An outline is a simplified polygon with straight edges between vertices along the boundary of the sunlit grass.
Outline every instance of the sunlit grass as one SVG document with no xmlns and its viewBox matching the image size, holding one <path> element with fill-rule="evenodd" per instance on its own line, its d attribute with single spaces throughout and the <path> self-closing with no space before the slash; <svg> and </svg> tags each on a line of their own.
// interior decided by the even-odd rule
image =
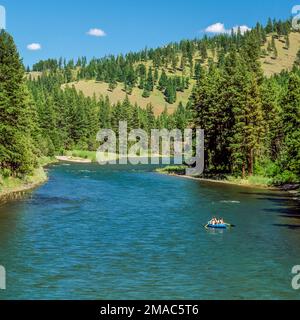
<svg viewBox="0 0 300 320">
<path fill-rule="evenodd" d="M 35 169 L 33 173 L 30 175 L 28 175 L 22 179 L 20 178 L 10 177 L 6 177 L 0 176 L 0 196 L 7 193 L 21 191 L 21 190 L 36 186 L 46 181 L 47 180 L 47 176 L 43 168 L 41 167 L 36 169 Z"/>
</svg>

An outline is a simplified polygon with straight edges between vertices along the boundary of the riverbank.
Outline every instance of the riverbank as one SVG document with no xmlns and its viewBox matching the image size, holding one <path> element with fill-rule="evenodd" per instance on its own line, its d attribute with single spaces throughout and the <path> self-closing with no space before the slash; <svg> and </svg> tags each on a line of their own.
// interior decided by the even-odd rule
<svg viewBox="0 0 300 320">
<path fill-rule="evenodd" d="M 0 203 L 14 198 L 14 195 L 28 191 L 33 189 L 41 185 L 46 182 L 48 178 L 46 173 L 42 166 L 39 168 L 34 170 L 33 174 L 23 179 L 15 178 L 11 177 L 7 178 L 0 178 Z"/>
<path fill-rule="evenodd" d="M 266 184 L 253 183 L 250 181 L 246 179 L 234 179 L 230 181 L 231 180 L 221 180 L 205 178 L 195 177 L 183 175 L 178 174 L 164 173 L 157 171 L 158 172 L 162 174 L 166 174 L 168 175 L 186 179 L 189 179 L 198 181 L 214 183 L 230 185 L 234 185 L 244 187 L 253 188 L 266 189 L 275 191 L 280 190 L 279 188 L 274 186 L 270 186 Z"/>
<path fill-rule="evenodd" d="M 94 163 L 98 162 L 97 157 L 97 152 L 95 151 L 73 150 L 69 151 L 65 151 L 63 155 L 59 156 L 56 157 L 57 160 L 62 161 L 68 162 L 83 163 Z M 111 153 L 107 152 L 105 157 L 105 161 L 107 162 L 111 162 L 121 160 L 119 159 L 124 159 L 126 156 L 118 154 L 119 153 Z M 152 156 L 152 157 L 160 159 L 164 158 L 164 156 L 158 154 L 150 155 L 147 153 L 145 153 L 140 156 L 132 155 L 128 154 L 127 158 L 130 160 L 130 159 L 145 158 Z"/>
<path fill-rule="evenodd" d="M 78 157 L 68 156 L 55 156 L 56 160 L 64 162 L 68 162 L 81 163 L 91 163 L 93 162 L 89 159 L 86 159 Z"/>
<path fill-rule="evenodd" d="M 15 196 L 22 193 L 36 188 L 45 183 L 48 179 L 47 172 L 43 169 L 48 165 L 57 162 L 54 158 L 43 157 L 39 161 L 40 167 L 35 169 L 32 175 L 29 175 L 22 179 L 18 178 L 10 177 L 4 178 L 0 176 L 0 202 L 4 202 L 11 199 L 15 198 Z"/>
<path fill-rule="evenodd" d="M 212 175 L 200 177 L 196 177 L 190 176 L 185 175 L 185 171 L 186 167 L 184 166 L 167 166 L 169 167 L 161 168 L 157 169 L 156 172 L 162 174 L 173 176 L 181 178 L 205 182 L 232 185 L 251 188 L 266 189 L 276 191 L 287 191 L 296 196 L 296 197 L 300 195 L 299 190 L 299 186 L 295 185 L 276 186 L 272 184 L 272 179 L 267 177 L 259 176 L 253 176 L 246 179 L 239 178 L 227 175 Z"/>
</svg>

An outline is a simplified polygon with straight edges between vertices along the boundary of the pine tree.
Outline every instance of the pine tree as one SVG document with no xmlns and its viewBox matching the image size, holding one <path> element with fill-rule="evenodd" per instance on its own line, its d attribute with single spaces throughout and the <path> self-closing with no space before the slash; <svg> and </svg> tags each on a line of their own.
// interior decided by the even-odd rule
<svg viewBox="0 0 300 320">
<path fill-rule="evenodd" d="M 99 101 L 98 106 L 99 104 L 99 130 L 100 128 L 105 129 L 110 129 L 112 121 L 111 108 L 110 102 L 108 97 L 106 95 L 106 98 Z"/>
<path fill-rule="evenodd" d="M 265 29 L 267 34 L 269 34 L 273 32 L 274 31 L 273 27 L 273 23 L 271 18 L 269 18 L 268 21 L 267 25 Z"/>
<path fill-rule="evenodd" d="M 3 30 L 0 33 L 0 170 L 15 176 L 27 174 L 31 173 L 37 163 L 32 135 L 32 131 L 35 126 L 33 122 L 34 105 L 32 102 L 24 80 L 24 69 L 12 37 Z"/>
<path fill-rule="evenodd" d="M 201 43 L 200 48 L 200 54 L 202 62 L 203 62 L 207 59 L 208 55 L 206 45 L 203 43 Z"/>
<path fill-rule="evenodd" d="M 142 97 L 145 98 L 149 98 L 151 94 L 150 91 L 145 88 L 142 94 Z"/>
<path fill-rule="evenodd" d="M 281 110 L 280 105 L 281 93 L 280 86 L 272 79 L 265 79 L 262 84 L 260 89 L 261 93 L 262 101 L 263 123 L 264 123 L 265 133 L 263 139 L 263 144 L 265 149 L 263 154 L 269 159 L 275 161 L 277 156 L 280 151 L 281 147 L 282 131 L 282 125 Z"/>
<path fill-rule="evenodd" d="M 153 73 L 151 66 L 149 69 L 147 78 L 145 86 L 146 91 L 151 92 L 152 92 L 154 88 L 154 84 Z"/>
<path fill-rule="evenodd" d="M 68 66 L 65 70 L 65 77 L 66 83 L 69 83 L 73 81 L 73 76 L 72 69 L 69 67 Z M 97 80 L 100 81 L 101 81 L 101 80 Z M 97 78 L 98 79 L 98 75 Z"/>
<path fill-rule="evenodd" d="M 188 119 L 186 110 L 182 103 L 183 102 L 180 102 L 177 109 L 176 110 L 174 114 L 175 122 L 175 127 L 183 132 L 188 126 Z"/>
<path fill-rule="evenodd" d="M 137 129 L 141 128 L 140 113 L 140 112 L 139 108 L 137 104 L 135 104 L 132 111 L 132 115 L 130 121 L 130 125 L 131 129 Z"/>
<path fill-rule="evenodd" d="M 290 47 L 290 40 L 289 35 L 286 35 L 285 38 L 285 49 L 287 49 L 287 51 Z"/>
<path fill-rule="evenodd" d="M 183 72 L 185 72 L 186 60 L 186 59 L 185 55 L 182 55 L 180 65 L 180 70 Z"/>
<path fill-rule="evenodd" d="M 117 82 L 113 80 L 109 83 L 109 91 L 113 92 L 117 86 Z"/>
<path fill-rule="evenodd" d="M 284 135 L 284 144 L 282 153 L 281 157 L 282 162 L 281 165 L 283 171 L 289 171 L 294 175 L 295 179 L 299 179 L 300 173 L 300 76 L 291 72 L 288 82 L 288 89 L 286 94 L 283 100 L 283 117 L 284 129 L 283 127 Z"/>
<path fill-rule="evenodd" d="M 278 53 L 275 41 L 275 37 L 273 35 L 271 45 L 273 53 L 273 57 L 271 58 L 276 59 L 277 59 L 278 55 Z"/>
<path fill-rule="evenodd" d="M 143 90 L 145 86 L 145 78 L 144 77 L 140 77 L 140 79 L 138 87 L 139 89 Z"/>
<path fill-rule="evenodd" d="M 270 53 L 274 50 L 273 49 L 271 42 L 268 42 L 267 49 L 268 53 Z"/>
<path fill-rule="evenodd" d="M 172 104 L 176 102 L 176 96 L 177 98 L 176 91 L 176 86 L 172 80 L 173 79 L 169 79 L 166 87 L 165 92 L 166 101 L 170 104 Z"/>
<path fill-rule="evenodd" d="M 175 53 L 172 58 L 172 65 L 173 73 L 176 73 L 178 61 L 178 57 Z"/>
<path fill-rule="evenodd" d="M 256 30 L 255 29 L 248 32 L 245 35 L 243 46 L 241 50 L 241 54 L 246 63 L 247 67 L 250 71 L 255 73 L 258 78 L 260 79 L 264 76 L 263 75 L 260 58 L 261 56 L 261 44 L 259 36 Z"/>
<path fill-rule="evenodd" d="M 157 68 L 155 68 L 154 75 L 154 84 L 156 85 L 159 78 L 159 73 Z"/>
<path fill-rule="evenodd" d="M 163 69 L 159 82 L 159 87 L 158 87 L 161 91 L 166 89 L 168 82 L 168 78 L 164 69 Z"/>
<path fill-rule="evenodd" d="M 146 108 L 146 110 L 147 118 L 146 116 L 147 121 L 147 125 L 148 133 L 152 132 L 151 131 L 151 129 L 155 128 L 155 117 L 152 104 L 148 104 Z"/>
<path fill-rule="evenodd" d="M 195 66 L 195 78 L 197 81 L 198 83 L 201 79 L 202 73 L 202 67 L 200 63 L 197 63 Z"/>
<path fill-rule="evenodd" d="M 234 81 L 236 84 L 232 89 L 232 100 L 234 117 L 235 121 L 233 129 L 233 133 L 231 141 L 232 159 L 232 163 L 235 171 L 240 172 L 244 178 L 248 174 L 249 176 L 253 175 L 256 156 L 260 154 L 261 143 L 260 138 L 262 136 L 263 128 L 263 120 L 261 100 L 257 79 L 255 74 L 246 70 L 246 65 L 242 62 L 237 67 L 236 73 L 234 77 Z"/>
</svg>

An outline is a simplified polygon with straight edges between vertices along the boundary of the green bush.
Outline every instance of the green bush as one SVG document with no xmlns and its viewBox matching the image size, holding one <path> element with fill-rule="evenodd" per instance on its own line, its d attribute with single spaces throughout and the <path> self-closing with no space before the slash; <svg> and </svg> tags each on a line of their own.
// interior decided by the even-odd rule
<svg viewBox="0 0 300 320">
<path fill-rule="evenodd" d="M 287 170 L 285 170 L 285 171 L 275 176 L 273 180 L 274 184 L 278 184 L 278 185 L 282 184 L 291 183 L 298 183 L 300 182 L 300 178 L 295 174 L 294 173 Z"/>
<path fill-rule="evenodd" d="M 280 173 L 280 167 L 275 163 L 270 160 L 266 160 L 262 162 L 256 164 L 254 169 L 255 171 L 255 175 L 272 178 Z"/>
<path fill-rule="evenodd" d="M 6 169 L 1 169 L 0 173 L 0 177 L 1 175 L 4 179 L 10 177 L 11 173 L 11 171 L 9 169 L 5 168 Z"/>
</svg>

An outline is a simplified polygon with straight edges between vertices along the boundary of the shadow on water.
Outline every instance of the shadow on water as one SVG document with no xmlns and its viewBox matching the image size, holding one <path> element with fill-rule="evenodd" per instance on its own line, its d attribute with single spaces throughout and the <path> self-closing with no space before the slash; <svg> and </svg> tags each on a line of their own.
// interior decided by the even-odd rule
<svg viewBox="0 0 300 320">
<path fill-rule="evenodd" d="M 289 228 L 287 229 L 294 230 L 298 230 L 300 229 L 300 225 L 286 224 L 273 224 L 273 226 L 280 227 Z"/>
<path fill-rule="evenodd" d="M 248 192 L 240 192 L 245 195 L 257 196 L 257 200 L 271 201 L 275 205 L 271 208 L 262 209 L 265 213 L 277 213 L 279 217 L 285 220 L 283 223 L 272 224 L 274 226 L 283 228 L 287 228 L 291 230 L 300 230 L 300 226 L 299 222 L 300 218 L 300 200 L 295 198 L 295 195 L 281 192 L 269 193 L 271 192 L 258 192 L 254 193 Z"/>
</svg>

